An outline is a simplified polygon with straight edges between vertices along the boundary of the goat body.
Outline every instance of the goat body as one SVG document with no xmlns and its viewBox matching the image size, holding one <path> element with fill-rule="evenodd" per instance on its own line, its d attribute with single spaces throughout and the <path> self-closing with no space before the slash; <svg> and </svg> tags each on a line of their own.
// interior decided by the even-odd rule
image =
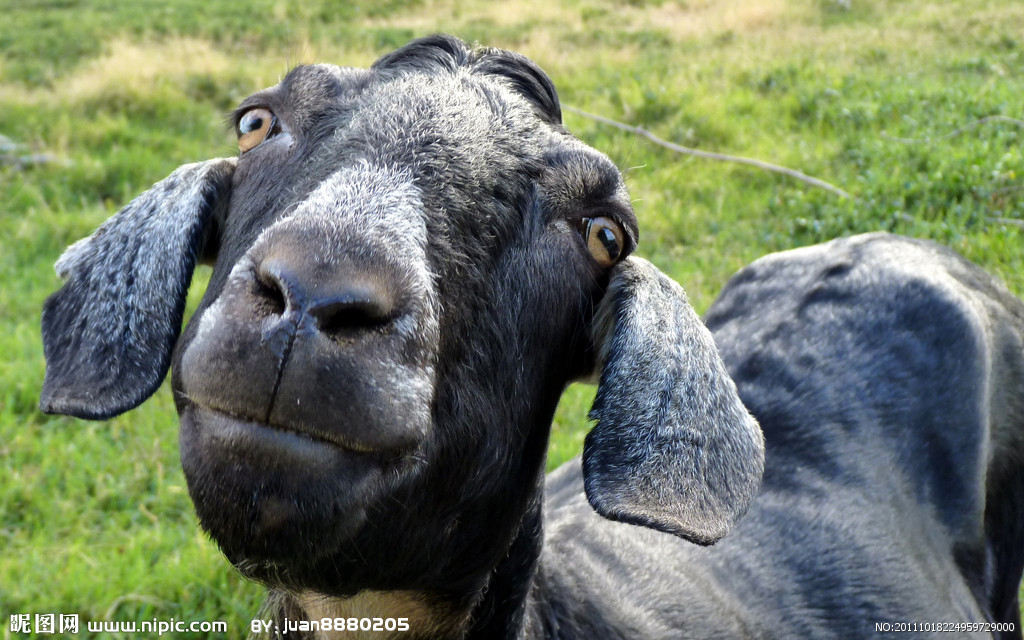
<svg viewBox="0 0 1024 640">
<path fill-rule="evenodd" d="M 42 410 L 102 420 L 144 402 L 172 367 L 183 468 L 200 521 L 240 572 L 269 586 L 270 633 L 338 635 L 336 620 L 379 620 L 401 638 L 661 638 L 870 636 L 885 622 L 1009 622 L 1019 639 L 1016 592 L 1021 576 L 1022 304 L 978 268 L 935 245 L 878 234 L 764 258 L 737 275 L 708 314 L 708 333 L 678 285 L 647 262 L 631 256 L 639 231 L 621 176 L 607 157 L 575 140 L 561 125 L 557 94 L 543 71 L 521 56 L 435 35 L 386 55 L 368 70 L 306 65 L 243 102 L 235 114 L 241 154 L 181 167 L 66 252 L 56 267 L 66 283 L 45 305 L 42 330 L 48 363 Z M 582 459 L 543 477 L 551 417 L 566 384 L 587 377 L 599 382 Z M 200 306 L 179 337 L 187 287 L 196 261 L 213 262 L 213 275 Z"/>
<path fill-rule="evenodd" d="M 697 547 L 653 531 L 632 528 L 596 517 L 582 496 L 578 466 L 570 462 L 547 479 L 544 548 L 532 595 L 528 637 L 775 638 L 873 637 L 877 625 L 901 622 L 964 623 L 1002 622 L 996 637 L 1020 638 L 1018 591 L 1021 575 L 1021 436 L 1024 418 L 1024 304 L 976 266 L 938 245 L 885 234 L 870 234 L 768 256 L 736 274 L 705 317 L 745 404 L 758 419 L 766 438 L 765 473 L 760 493 L 731 533 L 713 547 Z M 943 637 L 977 637 L 964 631 Z"/>
</svg>

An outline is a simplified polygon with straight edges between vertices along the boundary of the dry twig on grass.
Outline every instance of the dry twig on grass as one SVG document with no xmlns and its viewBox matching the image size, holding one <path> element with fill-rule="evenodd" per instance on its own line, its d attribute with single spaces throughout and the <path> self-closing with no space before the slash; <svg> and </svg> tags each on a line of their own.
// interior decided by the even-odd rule
<svg viewBox="0 0 1024 640">
<path fill-rule="evenodd" d="M 851 194 L 836 186 L 793 169 L 755 159 L 712 152 L 686 147 L 667 141 L 641 127 L 629 125 L 612 119 L 587 112 L 574 107 L 563 105 L 562 109 L 589 119 L 630 132 L 645 138 L 658 145 L 683 154 L 719 161 L 737 163 L 755 167 L 764 170 L 782 174 L 800 181 L 825 190 L 844 198 L 854 199 Z"/>
</svg>

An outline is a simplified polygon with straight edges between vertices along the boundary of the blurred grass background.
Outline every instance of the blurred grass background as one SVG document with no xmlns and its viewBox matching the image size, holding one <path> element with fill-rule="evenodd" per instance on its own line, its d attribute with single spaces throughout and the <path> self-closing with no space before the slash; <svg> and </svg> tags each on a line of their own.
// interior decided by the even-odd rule
<svg viewBox="0 0 1024 640">
<path fill-rule="evenodd" d="M 35 408 L 44 368 L 38 325 L 42 302 L 59 284 L 51 266 L 65 246 L 90 232 L 117 208 L 183 163 L 236 153 L 224 116 L 242 97 L 277 80 L 294 64 L 319 60 L 359 67 L 415 37 L 446 30 L 468 40 L 518 50 L 536 60 L 554 78 L 563 103 L 643 127 L 678 144 L 772 161 L 829 181 L 856 196 L 850 201 L 774 173 L 678 155 L 631 134 L 567 113 L 566 125 L 587 143 L 608 153 L 626 174 L 641 225 L 640 252 L 684 284 L 698 310 L 703 312 L 732 272 L 763 254 L 864 231 L 887 230 L 943 242 L 1002 277 L 1017 294 L 1024 293 L 1024 163 L 1021 152 L 1024 82 L 1024 3 L 989 0 L 626 0 L 511 1 L 399 0 L 257 0 L 224 4 L 197 0 L 0 0 L 0 249 L 0 625 L 6 638 L 10 613 L 78 613 L 84 620 L 226 620 L 232 637 L 244 637 L 259 606 L 262 589 L 239 578 L 197 526 L 178 463 L 176 419 L 167 385 L 140 409 L 103 424 L 44 416 Z M 573 387 L 560 408 L 551 450 L 551 466 L 579 453 L 593 390 Z M 200 270 L 190 296 L 191 306 L 199 299 L 208 271 Z M 979 118 L 1005 116 L 959 131 Z"/>
</svg>

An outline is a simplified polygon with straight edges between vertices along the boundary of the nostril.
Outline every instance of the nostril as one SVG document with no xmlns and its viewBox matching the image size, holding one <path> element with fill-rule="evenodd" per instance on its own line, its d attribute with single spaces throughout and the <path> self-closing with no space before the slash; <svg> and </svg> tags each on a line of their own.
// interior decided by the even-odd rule
<svg viewBox="0 0 1024 640">
<path fill-rule="evenodd" d="M 316 320 L 320 331 L 329 335 L 343 334 L 355 330 L 362 330 L 382 326 L 390 322 L 394 315 L 394 307 L 390 300 L 372 290 L 355 290 L 341 293 L 334 296 L 318 300 L 311 305 L 309 312 Z"/>
<path fill-rule="evenodd" d="M 255 275 L 254 282 L 254 292 L 258 310 L 264 312 L 259 315 L 271 315 L 280 316 L 284 314 L 288 306 L 288 287 L 277 276 L 263 269 L 258 269 Z"/>
</svg>

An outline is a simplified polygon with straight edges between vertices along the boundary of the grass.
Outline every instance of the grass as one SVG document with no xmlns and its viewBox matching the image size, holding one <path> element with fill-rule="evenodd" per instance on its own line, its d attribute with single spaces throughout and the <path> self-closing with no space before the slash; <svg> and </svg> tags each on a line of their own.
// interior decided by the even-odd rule
<svg viewBox="0 0 1024 640">
<path fill-rule="evenodd" d="M 0 134 L 25 146 L 3 157 L 45 152 L 52 163 L 0 166 L 0 525 L 0 635 L 12 613 L 79 613 L 83 620 L 227 620 L 231 637 L 244 636 L 260 602 L 260 589 L 239 578 L 197 528 L 178 463 L 175 417 L 167 385 L 140 409 L 105 423 L 44 416 L 35 409 L 44 368 L 37 321 L 43 298 L 59 285 L 51 266 L 63 248 L 181 163 L 233 153 L 234 142 L 222 123 L 225 113 L 247 93 L 273 83 L 293 64 L 321 59 L 359 66 L 413 37 L 442 30 L 479 42 L 516 49 L 537 60 L 553 76 L 564 103 L 643 127 L 679 144 L 773 161 L 830 181 L 856 196 L 849 201 L 790 179 L 740 166 L 690 158 L 570 113 L 566 125 L 589 144 L 608 153 L 626 173 L 642 229 L 640 252 L 683 283 L 702 312 L 734 270 L 765 253 L 870 230 L 888 230 L 946 243 L 1002 277 L 1017 294 L 1024 294 L 1024 165 L 1019 124 L 996 120 L 945 138 L 946 134 L 987 115 L 1024 117 L 1024 4 L 984 0 L 851 0 L 848 8 L 835 0 L 524 1 L 503 3 L 411 0 L 342 3 L 290 0 L 209 3 L 203 0 L 121 3 L 105 0 L 0 0 Z M 550 454 L 552 466 L 579 453 L 592 389 L 573 387 L 560 407 Z M 194 306 L 208 273 L 201 272 L 190 296 Z"/>
</svg>

